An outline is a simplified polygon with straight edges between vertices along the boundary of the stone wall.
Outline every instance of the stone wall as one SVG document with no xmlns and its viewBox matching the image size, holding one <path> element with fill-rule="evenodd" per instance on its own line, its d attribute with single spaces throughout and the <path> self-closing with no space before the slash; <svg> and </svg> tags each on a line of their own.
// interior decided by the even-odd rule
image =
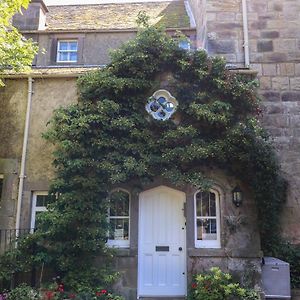
<svg viewBox="0 0 300 300">
<path fill-rule="evenodd" d="M 283 211 L 282 226 L 283 234 L 295 243 L 300 243 L 300 229 L 299 225 L 300 213 L 300 157 L 299 153 L 300 145 L 300 36 L 299 32 L 300 22 L 300 2 L 293 0 L 268 0 L 264 1 L 258 0 L 247 1 L 249 36 L 250 58 L 251 68 L 257 71 L 260 85 L 259 91 L 263 100 L 263 116 L 261 121 L 270 134 L 276 148 L 283 171 L 289 183 L 288 199 Z M 242 0 L 209 0 L 206 6 L 207 26 L 206 48 L 209 54 L 223 56 L 229 64 L 235 67 L 244 67 L 244 61 L 242 11 Z"/>
<path fill-rule="evenodd" d="M 260 92 L 262 96 L 264 112 L 262 120 L 263 124 L 267 129 L 271 135 L 276 147 L 284 174 L 289 183 L 288 200 L 283 210 L 282 227 L 284 235 L 290 239 L 295 243 L 300 243 L 300 229 L 299 225 L 300 215 L 300 157 L 299 153 L 300 145 L 300 36 L 299 32 L 300 20 L 299 16 L 300 12 L 300 2 L 291 0 L 279 1 L 263 1 L 253 0 L 249 2 L 249 12 L 257 15 L 257 21 L 249 24 L 250 33 L 251 57 L 252 67 L 258 71 L 258 76 L 260 83 Z"/>
</svg>

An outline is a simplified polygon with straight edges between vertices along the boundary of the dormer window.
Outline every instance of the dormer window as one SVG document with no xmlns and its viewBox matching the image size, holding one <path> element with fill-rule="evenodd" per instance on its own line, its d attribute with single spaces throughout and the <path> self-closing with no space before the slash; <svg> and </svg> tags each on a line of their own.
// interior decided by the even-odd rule
<svg viewBox="0 0 300 300">
<path fill-rule="evenodd" d="M 66 63 L 64 62 L 76 63 L 78 60 L 78 41 L 76 40 L 59 40 L 57 46 L 57 62 L 59 62 Z"/>
</svg>

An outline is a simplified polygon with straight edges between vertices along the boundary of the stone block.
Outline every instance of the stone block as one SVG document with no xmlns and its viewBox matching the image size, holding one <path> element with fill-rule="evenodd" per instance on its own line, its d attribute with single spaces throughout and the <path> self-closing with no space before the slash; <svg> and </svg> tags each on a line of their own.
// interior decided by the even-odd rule
<svg viewBox="0 0 300 300">
<path fill-rule="evenodd" d="M 280 36 L 284 37 L 285 38 L 300 38 L 300 32 L 298 27 L 284 27 L 280 29 Z"/>
<path fill-rule="evenodd" d="M 273 137 L 279 137 L 283 135 L 283 133 L 284 129 L 279 128 L 275 128 L 271 127 L 273 128 L 268 128 L 268 133 Z"/>
<path fill-rule="evenodd" d="M 215 21 L 217 18 L 217 14 L 215 13 L 208 12 L 206 15 L 207 21 Z"/>
<path fill-rule="evenodd" d="M 224 58 L 227 62 L 227 63 L 232 64 L 236 64 L 237 62 L 237 56 L 234 54 L 224 54 L 222 55 L 218 55 Z"/>
<path fill-rule="evenodd" d="M 300 51 L 295 51 L 291 52 L 287 52 L 286 58 L 287 56 L 287 61 L 300 61 Z"/>
<path fill-rule="evenodd" d="M 282 95 L 282 101 L 292 101 L 290 102 L 296 101 L 300 101 L 300 92 L 286 91 L 288 92 L 283 92 Z"/>
<path fill-rule="evenodd" d="M 264 53 L 260 53 L 256 52 L 257 53 L 250 51 L 250 61 L 253 62 L 260 63 L 264 62 Z"/>
<path fill-rule="evenodd" d="M 300 289 L 292 289 L 291 295 L 292 293 L 292 299 L 295 300 L 300 300 Z"/>
<path fill-rule="evenodd" d="M 286 62 L 287 60 L 287 54 L 285 53 L 280 53 L 277 52 L 273 53 L 265 53 L 263 56 L 263 61 L 266 62 L 277 62 L 275 63 Z"/>
<path fill-rule="evenodd" d="M 263 31 L 260 33 L 261 37 L 261 38 L 266 39 L 272 39 L 279 38 L 280 34 L 279 31 Z"/>
<path fill-rule="evenodd" d="M 265 115 L 263 119 L 263 121 L 264 125 L 277 128 L 285 128 L 289 127 L 289 117 L 285 115 L 279 114 L 273 114 L 271 115 Z"/>
<path fill-rule="evenodd" d="M 248 20 L 251 21 L 256 21 L 258 18 L 258 14 L 255 12 L 248 12 Z M 242 13 L 237 13 L 236 15 L 236 19 L 237 21 L 241 21 L 242 23 L 243 19 Z"/>
<path fill-rule="evenodd" d="M 266 76 L 276 76 L 277 74 L 277 68 L 276 64 L 264 64 L 262 65 L 263 69 L 263 75 Z"/>
<path fill-rule="evenodd" d="M 298 64 L 295 64 L 295 73 L 296 77 L 298 74 L 300 77 L 300 63 L 296 63 Z"/>
<path fill-rule="evenodd" d="M 137 268 L 137 257 L 116 257 L 117 262 L 117 266 L 118 270 L 128 269 L 132 269 L 133 270 Z"/>
<path fill-rule="evenodd" d="M 279 102 L 281 98 L 281 96 L 279 92 L 273 91 L 266 91 L 268 92 L 264 92 L 260 95 L 264 98 L 265 101 L 275 102 Z"/>
<path fill-rule="evenodd" d="M 250 1 L 249 0 L 248 7 L 249 12 L 256 12 L 261 14 L 265 14 L 266 13 L 268 8 L 267 5 L 267 1 L 252 1 L 254 0 Z"/>
<path fill-rule="evenodd" d="M 292 115 L 290 118 L 290 124 L 292 128 L 300 128 L 300 115 Z M 299 169 L 300 171 L 300 168 Z"/>
<path fill-rule="evenodd" d="M 219 22 L 212 25 L 211 22 L 209 25 L 216 29 L 217 30 L 235 30 L 240 28 L 241 30 L 242 28 L 242 23 L 238 22 L 229 22 L 223 23 Z"/>
<path fill-rule="evenodd" d="M 275 52 L 296 51 L 296 39 L 276 39 L 278 40 L 274 40 L 273 45 L 274 43 L 274 50 Z"/>
<path fill-rule="evenodd" d="M 259 77 L 260 76 L 261 76 L 263 71 L 262 70 L 262 64 L 252 63 L 254 64 L 251 64 L 250 68 L 253 70 L 257 71 Z"/>
<path fill-rule="evenodd" d="M 218 21 L 222 21 L 222 22 L 235 20 L 236 16 L 234 12 L 219 12 L 221 13 L 217 13 L 217 19 Z"/>
<path fill-rule="evenodd" d="M 288 90 L 290 86 L 289 83 L 289 78 L 287 77 L 275 77 L 273 78 L 272 79 L 272 88 L 276 90 Z"/>
<path fill-rule="evenodd" d="M 238 32 L 236 31 L 225 30 L 223 31 L 219 31 L 217 34 L 218 37 L 222 39 L 238 39 Z"/>
<path fill-rule="evenodd" d="M 283 63 L 279 64 L 279 75 L 284 76 L 293 76 L 295 73 L 295 67 L 294 63 Z"/>
<path fill-rule="evenodd" d="M 253 39 L 255 40 L 259 38 L 260 38 L 260 30 L 251 30 L 249 33 L 249 39 Z"/>
<path fill-rule="evenodd" d="M 239 11 L 240 7 L 240 0 L 236 0 L 226 1 L 216 0 L 218 1 L 207 1 L 206 7 L 207 5 L 207 11 L 211 12 L 220 11 L 231 12 L 235 12 Z"/>
<path fill-rule="evenodd" d="M 237 48 L 236 43 L 236 41 L 232 40 L 208 40 L 208 52 L 211 53 L 222 54 L 235 53 Z"/>
<path fill-rule="evenodd" d="M 291 78 L 290 81 L 290 85 L 292 90 L 300 90 L 300 77 L 293 77 L 295 78 Z"/>
<path fill-rule="evenodd" d="M 268 19 L 267 25 L 266 27 L 271 30 L 274 29 L 279 29 L 279 30 L 285 27 L 286 23 L 286 21 L 282 19 L 281 19 L 277 18 L 279 19 L 269 20 Z"/>
<path fill-rule="evenodd" d="M 283 4 L 280 2 L 272 3 L 271 1 L 270 6 L 270 10 L 278 11 L 278 12 L 283 10 Z"/>
<path fill-rule="evenodd" d="M 267 22 L 265 20 L 261 20 L 259 21 L 255 21 L 249 22 L 250 24 L 249 23 L 249 27 L 251 30 L 255 29 L 253 30 L 262 30 L 267 28 Z"/>
<path fill-rule="evenodd" d="M 273 51 L 273 41 L 271 40 L 259 40 L 261 41 L 257 41 L 257 51 L 260 52 L 269 52 Z"/>
<path fill-rule="evenodd" d="M 268 90 L 271 89 L 271 79 L 270 77 L 262 76 L 262 78 L 261 76 L 259 80 L 260 84 L 260 89 L 264 90 Z"/>
</svg>

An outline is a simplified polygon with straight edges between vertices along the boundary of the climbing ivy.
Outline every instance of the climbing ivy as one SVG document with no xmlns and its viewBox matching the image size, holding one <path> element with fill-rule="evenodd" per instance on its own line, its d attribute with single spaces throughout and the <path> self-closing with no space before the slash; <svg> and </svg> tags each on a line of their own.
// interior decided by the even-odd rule
<svg viewBox="0 0 300 300">
<path fill-rule="evenodd" d="M 78 80 L 79 96 L 78 103 L 56 110 L 45 137 L 55 145 L 54 162 L 57 175 L 50 192 L 59 196 L 49 207 L 49 211 L 41 216 L 39 229 L 30 239 L 36 244 L 34 263 L 50 265 L 74 287 L 78 283 L 90 286 L 108 281 L 113 277 L 104 263 L 101 268 L 92 268 L 95 257 L 99 255 L 110 257 L 111 253 L 105 246 L 108 227 L 106 216 L 109 192 L 114 186 L 125 183 L 134 184 L 137 192 L 145 184 L 160 176 L 177 185 L 190 184 L 198 188 L 206 189 L 213 183 L 213 178 L 206 178 L 204 170 L 208 167 L 219 169 L 243 182 L 251 188 L 257 207 L 263 249 L 269 254 L 279 233 L 279 214 L 285 198 L 285 183 L 280 174 L 280 169 L 272 146 L 258 121 L 259 101 L 256 92 L 256 82 L 249 78 L 235 74 L 227 70 L 223 59 L 209 57 L 204 50 L 188 51 L 179 48 L 177 42 L 160 29 L 148 26 L 137 32 L 137 37 L 111 53 L 111 63 L 104 68 L 84 75 Z M 145 110 L 146 101 L 156 90 L 166 87 L 179 102 L 178 109 L 171 119 L 164 121 L 154 120 Z"/>
</svg>

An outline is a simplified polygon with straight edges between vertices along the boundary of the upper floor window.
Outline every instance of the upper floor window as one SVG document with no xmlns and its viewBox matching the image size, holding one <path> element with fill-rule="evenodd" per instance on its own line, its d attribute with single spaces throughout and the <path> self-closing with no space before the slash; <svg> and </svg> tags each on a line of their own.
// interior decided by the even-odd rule
<svg viewBox="0 0 300 300">
<path fill-rule="evenodd" d="M 57 46 L 57 62 L 71 62 L 73 63 L 78 61 L 78 41 L 76 40 L 59 40 Z"/>
<path fill-rule="evenodd" d="M 119 189 L 113 191 L 110 196 L 109 221 L 110 228 L 109 233 L 108 245 L 118 247 L 129 247 L 129 240 L 130 206 L 130 196 L 128 192 L 124 190 Z"/>
<path fill-rule="evenodd" d="M 220 239 L 220 219 L 219 196 L 215 191 L 212 190 L 208 192 L 202 192 L 200 191 L 195 194 L 195 248 L 221 248 Z"/>
<path fill-rule="evenodd" d="M 51 201 L 51 196 L 49 196 L 47 191 L 40 191 L 38 192 L 34 192 L 32 196 L 32 207 L 31 224 L 31 228 L 32 230 L 38 228 L 38 226 L 37 215 L 45 211 L 47 211 L 47 206 Z"/>
</svg>

